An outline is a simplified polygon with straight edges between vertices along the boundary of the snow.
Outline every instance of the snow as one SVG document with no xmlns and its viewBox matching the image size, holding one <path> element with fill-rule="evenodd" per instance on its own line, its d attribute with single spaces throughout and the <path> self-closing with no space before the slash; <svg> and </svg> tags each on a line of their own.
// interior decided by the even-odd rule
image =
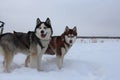
<svg viewBox="0 0 120 80">
<path fill-rule="evenodd" d="M 33 69 L 24 67 L 24 61 L 26 57 L 25 55 L 21 54 L 17 54 L 14 58 L 12 66 L 12 72 L 10 73 L 4 73 L 3 70 L 3 66 L 2 64 L 3 58 L 4 57 L 0 56 L 0 80 L 119 80 L 120 78 L 119 74 L 120 72 L 120 62 L 119 64 L 120 58 L 120 43 L 118 39 L 118 41 L 112 40 L 105 40 L 105 42 L 102 42 L 98 40 L 100 42 L 95 43 L 91 43 L 90 40 L 83 40 L 86 42 L 82 42 L 80 41 L 82 40 L 78 39 L 73 46 L 69 51 L 65 57 L 63 67 L 61 70 L 58 69 L 56 65 L 56 60 L 55 56 L 45 55 L 43 56 L 42 65 L 43 71 L 38 72 L 36 69 Z"/>
</svg>

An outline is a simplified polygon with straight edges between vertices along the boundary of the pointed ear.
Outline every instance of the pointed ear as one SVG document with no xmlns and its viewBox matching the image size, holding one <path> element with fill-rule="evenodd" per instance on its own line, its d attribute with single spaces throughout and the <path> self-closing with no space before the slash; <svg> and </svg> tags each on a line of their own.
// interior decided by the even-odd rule
<svg viewBox="0 0 120 80">
<path fill-rule="evenodd" d="M 36 23 L 36 25 L 40 24 L 41 22 L 39 18 L 37 18 Z"/>
<path fill-rule="evenodd" d="M 47 18 L 45 22 L 50 25 L 51 25 L 51 22 L 49 18 Z"/>
<path fill-rule="evenodd" d="M 69 31 L 69 27 L 67 26 L 66 25 L 65 31 Z"/>
<path fill-rule="evenodd" d="M 77 31 L 76 25 L 75 27 L 74 25 L 73 31 Z"/>
<path fill-rule="evenodd" d="M 16 33 L 16 31 L 13 31 L 13 33 Z"/>
</svg>

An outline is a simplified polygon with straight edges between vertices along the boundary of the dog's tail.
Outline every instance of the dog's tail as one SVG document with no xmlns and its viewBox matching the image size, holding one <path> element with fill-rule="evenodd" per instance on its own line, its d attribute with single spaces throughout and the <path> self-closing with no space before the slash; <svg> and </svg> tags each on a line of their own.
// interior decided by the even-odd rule
<svg viewBox="0 0 120 80">
<path fill-rule="evenodd" d="M 4 27 L 5 23 L 1 21 L 0 22 L 0 26 L 1 32 L 0 30 L 0 35 L 3 34 Z"/>
</svg>

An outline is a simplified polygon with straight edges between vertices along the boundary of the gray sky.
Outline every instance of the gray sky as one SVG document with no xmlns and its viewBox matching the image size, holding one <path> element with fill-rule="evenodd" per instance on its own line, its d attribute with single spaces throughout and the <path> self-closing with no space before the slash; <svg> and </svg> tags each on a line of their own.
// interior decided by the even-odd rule
<svg viewBox="0 0 120 80">
<path fill-rule="evenodd" d="M 54 35 L 60 35 L 64 30 L 66 25 L 72 28 L 75 26 L 77 26 L 78 30 L 78 34 L 82 36 L 84 35 L 87 36 L 97 35 L 106 36 L 120 36 L 120 0 L 0 0 L 0 20 L 5 22 L 6 23 L 4 32 L 11 32 L 14 30 L 22 32 L 26 32 L 30 30 L 34 30 L 34 28 L 36 24 L 36 18 L 40 17 L 41 21 L 45 21 L 47 17 L 50 17 L 54 32 Z"/>
</svg>

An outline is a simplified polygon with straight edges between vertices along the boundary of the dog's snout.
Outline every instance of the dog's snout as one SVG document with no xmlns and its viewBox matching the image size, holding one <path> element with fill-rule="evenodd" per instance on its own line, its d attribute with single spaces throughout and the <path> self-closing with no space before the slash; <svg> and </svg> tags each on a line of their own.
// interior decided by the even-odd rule
<svg viewBox="0 0 120 80">
<path fill-rule="evenodd" d="M 44 32 L 42 29 L 41 33 L 43 34 Z"/>
<path fill-rule="evenodd" d="M 74 41 L 71 40 L 68 42 L 72 43 Z"/>
</svg>

